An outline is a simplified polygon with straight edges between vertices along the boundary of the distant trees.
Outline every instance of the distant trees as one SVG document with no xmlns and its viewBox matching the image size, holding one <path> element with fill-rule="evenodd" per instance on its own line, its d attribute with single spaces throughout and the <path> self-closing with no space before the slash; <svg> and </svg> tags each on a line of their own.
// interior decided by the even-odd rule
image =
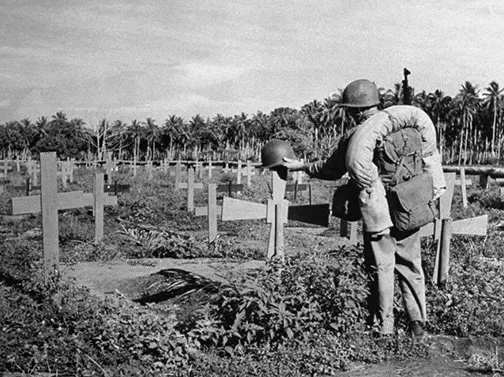
<svg viewBox="0 0 504 377">
<path fill-rule="evenodd" d="M 32 122 L 28 119 L 8 122 L 0 125 L 0 152 L 2 156 L 22 156 L 43 151 L 56 151 L 61 158 L 71 157 L 82 158 L 87 155 L 103 158 L 110 153 L 117 158 L 152 160 L 165 157 L 174 158 L 185 156 L 188 151 L 198 151 L 204 154 L 214 151 L 242 151 L 245 157 L 256 156 L 264 143 L 271 138 L 282 138 L 290 141 L 298 154 L 313 158 L 326 156 L 336 144 L 338 139 L 353 125 L 341 104 L 341 90 L 322 101 L 314 100 L 298 109 L 283 107 L 275 109 L 268 114 L 259 111 L 250 115 L 242 113 L 231 116 L 218 115 L 205 119 L 197 114 L 187 121 L 177 115 L 171 115 L 159 124 L 150 117 L 143 121 L 133 120 L 128 123 L 103 119 L 95 125 L 86 125 L 82 119 L 70 119 L 61 111 L 49 118 L 43 116 Z M 429 93 L 422 91 L 414 95 L 412 105 L 422 108 L 431 118 L 437 129 L 440 148 L 447 162 L 470 163 L 481 163 L 500 160 L 504 136 L 504 91 L 495 80 L 481 90 L 470 82 L 465 82 L 453 98 L 440 90 Z M 402 89 L 399 83 L 392 89 L 379 88 L 380 106 L 384 108 L 402 103 Z"/>
</svg>

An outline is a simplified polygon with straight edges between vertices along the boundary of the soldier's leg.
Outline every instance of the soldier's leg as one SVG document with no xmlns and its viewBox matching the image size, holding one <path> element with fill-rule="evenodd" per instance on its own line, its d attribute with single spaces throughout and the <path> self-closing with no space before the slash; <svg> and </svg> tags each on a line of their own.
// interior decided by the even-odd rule
<svg viewBox="0 0 504 377">
<path fill-rule="evenodd" d="M 364 255 L 367 267 L 372 271 L 372 283 L 369 301 L 370 307 L 370 312 L 375 315 L 379 322 L 380 326 L 380 333 L 385 334 L 389 334 L 393 332 L 394 323 L 393 310 L 394 282 L 395 250 L 395 239 L 389 234 L 377 236 L 369 234 L 364 234 Z"/>
<path fill-rule="evenodd" d="M 412 232 L 394 235 L 396 239 L 396 263 L 395 267 L 397 272 L 406 310 L 408 314 L 410 321 L 417 321 L 426 322 L 426 316 L 425 281 L 421 260 L 421 251 L 419 230 Z"/>
</svg>

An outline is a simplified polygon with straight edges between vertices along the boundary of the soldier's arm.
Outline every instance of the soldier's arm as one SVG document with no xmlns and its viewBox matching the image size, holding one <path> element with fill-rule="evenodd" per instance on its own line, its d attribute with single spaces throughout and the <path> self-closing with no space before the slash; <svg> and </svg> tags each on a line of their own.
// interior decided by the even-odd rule
<svg viewBox="0 0 504 377">
<path fill-rule="evenodd" d="M 347 149 L 349 137 L 347 136 L 341 139 L 336 148 L 328 159 L 317 161 L 313 163 L 304 165 L 302 170 L 306 172 L 310 177 L 325 180 L 336 180 L 342 177 L 347 171 L 345 161 L 346 149 Z"/>
</svg>

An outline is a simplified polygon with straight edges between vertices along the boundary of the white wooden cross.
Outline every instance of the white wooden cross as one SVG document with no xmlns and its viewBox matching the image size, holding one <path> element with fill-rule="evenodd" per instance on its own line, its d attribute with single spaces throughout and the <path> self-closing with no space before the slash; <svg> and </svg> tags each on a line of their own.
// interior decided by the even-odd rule
<svg viewBox="0 0 504 377">
<path fill-rule="evenodd" d="M 207 206 L 203 207 L 195 207 L 194 216 L 207 216 L 208 218 L 209 242 L 210 243 L 214 242 L 217 237 L 217 220 L 219 217 L 222 218 L 222 206 L 217 205 L 217 185 L 211 182 L 208 186 L 207 202 Z"/>
<path fill-rule="evenodd" d="M 203 189 L 203 184 L 200 182 L 195 183 L 194 179 L 195 177 L 195 173 L 194 168 L 190 167 L 187 172 L 188 176 L 188 182 L 180 182 L 176 184 L 176 189 L 187 189 L 188 192 L 187 197 L 187 208 L 188 212 L 194 212 L 194 195 L 195 189 Z"/>
<path fill-rule="evenodd" d="M 103 238 L 103 205 L 117 205 L 117 197 L 108 196 L 103 193 L 103 173 L 96 174 L 95 186 L 95 190 L 94 194 L 86 194 L 81 191 L 57 193 L 57 175 L 56 152 L 47 152 L 40 155 L 41 167 L 41 195 L 24 197 L 12 198 L 12 214 L 16 215 L 42 212 L 43 245 L 44 251 L 45 279 L 47 283 L 50 273 L 59 269 L 58 210 L 79 208 L 89 206 L 94 206 L 95 224 L 95 240 L 98 241 Z"/>
<path fill-rule="evenodd" d="M 6 159 L 3 160 L 3 178 L 7 178 L 8 171 L 12 170 L 12 169 L 9 165 L 10 160 L 6 158 Z"/>
<path fill-rule="evenodd" d="M 109 183 L 113 182 L 113 172 L 115 171 L 116 167 L 116 162 L 112 160 L 110 156 L 108 156 L 106 160 L 105 167 L 105 172 L 107 179 L 106 178 L 106 183 L 111 184 Z"/>
<path fill-rule="evenodd" d="M 27 172 L 30 178 L 30 181 L 33 186 L 38 186 L 38 182 L 40 171 L 37 161 L 35 161 L 30 158 L 26 163 Z"/>
<path fill-rule="evenodd" d="M 238 192 L 243 191 L 243 184 L 233 184 L 229 181 L 228 184 L 209 184 L 208 187 L 207 200 L 208 204 L 207 206 L 197 207 L 194 208 L 194 215 L 198 217 L 204 216 L 208 216 L 209 232 L 209 243 L 213 242 L 217 237 L 217 219 L 222 218 L 222 205 L 217 205 L 217 192 L 223 192 L 228 193 L 229 197 L 231 197 L 233 192 Z"/>
<path fill-rule="evenodd" d="M 267 223 L 271 224 L 268 246 L 267 258 L 284 258 L 284 246 L 283 227 L 288 218 L 288 201 L 284 199 L 286 179 L 286 170 L 281 177 L 277 171 L 271 171 L 271 175 L 273 190 L 272 199 L 268 200 L 267 204 L 256 203 L 227 197 L 224 196 L 222 210 L 222 221 L 259 219 L 266 219 Z"/>
<path fill-rule="evenodd" d="M 466 179 L 465 171 L 465 167 L 461 167 L 460 170 L 460 179 L 455 179 L 455 185 L 459 186 L 460 185 L 461 186 L 462 200 L 463 208 L 467 208 L 468 206 L 467 193 L 467 186 L 473 185 L 472 184 L 472 180 L 470 179 Z"/>
<path fill-rule="evenodd" d="M 61 179 L 62 184 L 64 188 L 66 188 L 68 183 L 72 183 L 73 181 L 73 165 L 74 167 L 73 161 L 67 160 L 65 161 L 59 161 L 58 164 L 59 165 L 61 170 L 57 172 L 57 177 L 58 175 Z"/>
<path fill-rule="evenodd" d="M 182 175 L 186 173 L 182 171 L 182 164 L 180 160 L 178 160 L 175 167 L 175 172 L 171 171 L 170 172 L 170 176 L 175 176 L 175 191 L 178 191 L 181 181 Z"/>
<path fill-rule="evenodd" d="M 448 277 L 450 253 L 450 243 L 452 235 L 457 235 L 486 236 L 488 225 L 488 215 L 484 215 L 470 218 L 453 221 L 451 218 L 451 210 L 453 194 L 455 182 L 455 173 L 445 173 L 445 178 L 447 186 L 447 191 L 440 197 L 440 211 L 438 219 L 420 229 L 420 237 L 432 236 L 439 241 L 437 245 L 435 266 L 433 274 L 433 283 L 438 284 L 443 283 Z"/>
<path fill-rule="evenodd" d="M 222 215 L 222 221 L 235 220 L 260 219 L 266 219 L 267 223 L 271 224 L 268 246 L 267 258 L 284 258 L 284 224 L 287 224 L 288 219 L 326 226 L 328 225 L 329 215 L 329 204 L 294 206 L 289 206 L 289 201 L 284 199 L 285 193 L 287 174 L 286 170 L 275 171 L 271 170 L 272 188 L 272 199 L 268 200 L 267 204 L 256 203 L 227 197 L 223 198 Z"/>
</svg>

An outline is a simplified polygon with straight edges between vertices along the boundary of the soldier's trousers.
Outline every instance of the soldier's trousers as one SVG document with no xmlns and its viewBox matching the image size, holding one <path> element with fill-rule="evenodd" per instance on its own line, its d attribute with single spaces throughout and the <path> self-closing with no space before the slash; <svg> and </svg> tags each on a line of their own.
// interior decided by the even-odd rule
<svg viewBox="0 0 504 377">
<path fill-rule="evenodd" d="M 425 289 L 425 280 L 421 262 L 421 252 L 419 230 L 406 233 L 399 233 L 392 228 L 390 234 L 378 236 L 368 234 L 364 234 L 364 255 L 367 266 L 371 274 L 369 305 L 370 312 L 379 324 L 381 334 L 393 333 L 394 325 L 393 309 L 395 277 L 394 272 L 397 273 L 399 285 L 402 293 L 406 311 L 411 321 L 420 321 L 425 322 L 426 318 Z"/>
</svg>

